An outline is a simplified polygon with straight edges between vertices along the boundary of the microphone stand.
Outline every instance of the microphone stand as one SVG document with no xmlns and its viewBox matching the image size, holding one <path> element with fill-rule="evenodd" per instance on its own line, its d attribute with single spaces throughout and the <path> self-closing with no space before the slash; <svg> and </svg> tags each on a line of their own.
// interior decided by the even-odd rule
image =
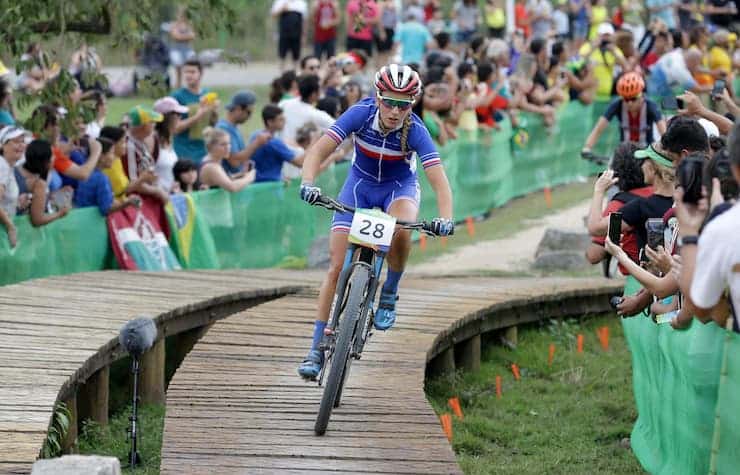
<svg viewBox="0 0 740 475">
<path fill-rule="evenodd" d="M 137 449 L 138 431 L 137 425 L 138 417 L 138 403 L 139 399 L 138 392 L 138 379 L 140 371 L 139 356 L 131 354 L 132 362 L 133 386 L 133 391 L 132 414 L 129 418 L 130 422 L 129 435 L 131 442 L 131 448 L 129 454 L 129 467 L 132 469 L 141 464 L 141 456 Z"/>
</svg>

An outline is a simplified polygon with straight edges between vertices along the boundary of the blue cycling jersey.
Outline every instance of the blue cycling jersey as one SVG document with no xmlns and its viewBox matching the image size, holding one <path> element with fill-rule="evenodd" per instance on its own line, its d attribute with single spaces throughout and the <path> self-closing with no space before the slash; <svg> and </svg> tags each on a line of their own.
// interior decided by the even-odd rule
<svg viewBox="0 0 740 475">
<path fill-rule="evenodd" d="M 373 97 L 361 100 L 350 108 L 327 130 L 326 134 L 339 144 L 354 132 L 355 153 L 352 161 L 354 169 L 361 175 L 378 182 L 404 179 L 416 175 L 416 161 L 414 153 L 418 156 L 424 169 L 441 164 L 440 156 L 428 131 L 419 117 L 411 113 L 411 124 L 407 138 L 407 153 L 401 152 L 401 133 L 402 125 L 385 134 L 380 130 L 378 108 Z"/>
</svg>

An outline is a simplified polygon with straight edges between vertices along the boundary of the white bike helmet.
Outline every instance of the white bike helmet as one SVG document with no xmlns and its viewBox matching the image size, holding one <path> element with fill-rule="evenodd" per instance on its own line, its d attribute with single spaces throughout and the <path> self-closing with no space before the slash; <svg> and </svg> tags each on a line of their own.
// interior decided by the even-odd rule
<svg viewBox="0 0 740 475">
<path fill-rule="evenodd" d="M 375 87 L 379 93 L 389 91 L 408 95 L 415 97 L 421 93 L 422 83 L 418 73 L 406 65 L 390 64 L 381 68 L 376 74 L 374 83 Z"/>
</svg>

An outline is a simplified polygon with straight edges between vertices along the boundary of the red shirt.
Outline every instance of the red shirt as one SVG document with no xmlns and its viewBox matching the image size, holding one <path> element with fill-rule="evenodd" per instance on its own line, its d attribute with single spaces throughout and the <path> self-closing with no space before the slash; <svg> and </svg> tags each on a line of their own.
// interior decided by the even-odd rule
<svg viewBox="0 0 740 475">
<path fill-rule="evenodd" d="M 632 229 L 623 233 L 620 242 L 620 246 L 634 262 L 639 262 L 639 251 L 636 232 Z M 605 217 L 612 213 L 620 210 L 626 203 L 616 199 L 612 199 L 608 204 L 602 215 Z M 629 193 L 644 198 L 653 194 L 653 190 L 651 186 L 629 190 Z M 605 237 L 595 237 L 591 239 L 593 243 L 604 246 Z M 619 270 L 624 275 L 629 275 L 626 270 L 620 263 Z"/>
<path fill-rule="evenodd" d="M 529 14 L 524 4 L 515 4 L 515 27 L 524 31 L 525 38 L 529 37 L 531 32 L 529 23 L 527 21 L 529 18 Z"/>
<path fill-rule="evenodd" d="M 347 37 L 355 39 L 369 41 L 373 40 L 373 25 L 368 23 L 378 17 L 378 6 L 374 0 L 350 0 L 347 5 L 346 9 L 347 17 Z"/>
<path fill-rule="evenodd" d="M 634 114 L 628 111 L 627 114 L 628 118 L 629 132 L 630 137 L 629 140 L 633 142 L 640 142 L 640 111 L 638 111 Z M 623 107 L 627 107 L 624 104 Z"/>
<path fill-rule="evenodd" d="M 320 0 L 317 6 L 314 19 L 315 30 L 314 31 L 314 41 L 318 43 L 323 43 L 336 38 L 337 33 L 335 25 L 327 28 L 322 27 L 322 24 L 332 23 L 336 20 L 338 13 L 332 0 Z"/>
</svg>

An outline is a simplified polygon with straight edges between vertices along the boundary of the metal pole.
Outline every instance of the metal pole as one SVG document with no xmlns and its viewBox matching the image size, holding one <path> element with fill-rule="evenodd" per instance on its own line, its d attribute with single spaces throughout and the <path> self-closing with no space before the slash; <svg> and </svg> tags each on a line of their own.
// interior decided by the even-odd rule
<svg viewBox="0 0 740 475">
<path fill-rule="evenodd" d="M 132 356 L 133 389 L 132 415 L 130 416 L 131 428 L 131 449 L 129 455 L 129 466 L 133 469 L 141 462 L 137 447 L 138 432 L 137 428 L 138 408 L 138 378 L 140 370 L 139 364 L 139 360 L 137 356 Z"/>
</svg>

